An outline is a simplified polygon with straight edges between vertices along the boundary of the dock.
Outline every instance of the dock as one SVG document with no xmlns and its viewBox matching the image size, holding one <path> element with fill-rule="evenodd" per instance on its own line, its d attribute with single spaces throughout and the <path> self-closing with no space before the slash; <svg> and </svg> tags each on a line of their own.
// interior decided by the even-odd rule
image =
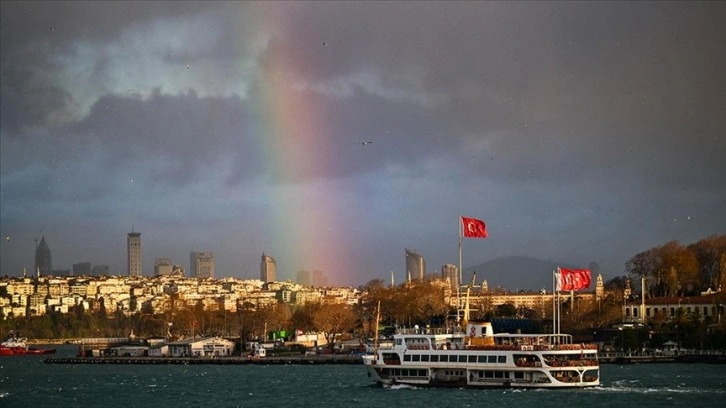
<svg viewBox="0 0 726 408">
<path fill-rule="evenodd" d="M 240 357 L 51 357 L 44 360 L 45 364 L 136 364 L 147 365 L 151 364 L 164 365 L 351 365 L 362 364 L 362 358 L 357 355 L 321 355 L 309 356 L 297 355 L 295 356 L 274 356 L 258 358 Z"/>
<path fill-rule="evenodd" d="M 664 363 L 695 363 L 718 364 L 726 364 L 726 353 L 723 351 L 698 351 L 696 352 L 685 352 L 677 354 L 660 354 L 626 353 L 601 353 L 598 358 L 600 364 L 641 364 Z"/>
</svg>

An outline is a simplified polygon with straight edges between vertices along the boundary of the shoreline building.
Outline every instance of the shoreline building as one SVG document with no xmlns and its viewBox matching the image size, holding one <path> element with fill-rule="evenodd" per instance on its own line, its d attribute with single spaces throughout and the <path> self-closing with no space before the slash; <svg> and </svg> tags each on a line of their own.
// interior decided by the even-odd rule
<svg viewBox="0 0 726 408">
<path fill-rule="evenodd" d="M 275 259 L 270 256 L 268 256 L 263 252 L 261 259 L 260 274 L 260 278 L 263 283 L 274 282 L 276 278 L 276 263 Z"/>
<path fill-rule="evenodd" d="M 128 276 L 142 276 L 142 258 L 140 233 L 131 231 L 127 237 L 127 254 Z"/>
<path fill-rule="evenodd" d="M 406 265 L 407 279 L 424 279 L 425 273 L 425 261 L 424 257 L 416 252 L 415 250 L 405 249 Z"/>
<path fill-rule="evenodd" d="M 198 278 L 215 278 L 215 264 L 213 254 L 212 252 L 190 252 L 190 276 Z"/>
<path fill-rule="evenodd" d="M 52 259 L 51 252 L 43 235 L 40 242 L 36 247 L 35 258 L 35 269 L 34 271 L 38 276 L 43 275 L 43 276 L 52 274 Z"/>
</svg>

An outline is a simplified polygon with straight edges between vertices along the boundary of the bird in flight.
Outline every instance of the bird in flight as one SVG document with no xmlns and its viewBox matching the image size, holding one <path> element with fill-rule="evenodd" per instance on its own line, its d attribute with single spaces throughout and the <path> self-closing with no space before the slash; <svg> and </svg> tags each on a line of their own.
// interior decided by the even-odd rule
<svg viewBox="0 0 726 408">
<path fill-rule="evenodd" d="M 367 144 L 371 144 L 374 142 L 370 141 L 365 141 L 358 143 L 364 146 L 369 145 Z"/>
</svg>

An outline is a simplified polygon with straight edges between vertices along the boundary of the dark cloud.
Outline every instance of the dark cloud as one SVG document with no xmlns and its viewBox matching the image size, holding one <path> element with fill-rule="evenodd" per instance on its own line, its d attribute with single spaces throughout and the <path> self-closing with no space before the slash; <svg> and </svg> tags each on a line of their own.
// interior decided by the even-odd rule
<svg viewBox="0 0 726 408">
<path fill-rule="evenodd" d="M 671 239 L 691 242 L 726 229 L 722 208 L 726 207 L 726 82 L 722 72 L 726 62 L 726 5 L 715 2 L 618 3 L 561 3 L 437 2 L 165 3 L 3 2 L 1 14 L 2 78 L 0 124 L 3 229 L 41 222 L 75 231 L 88 225 L 83 216 L 104 219 L 109 231 L 143 220 L 145 236 L 190 235 L 220 247 L 221 265 L 256 264 L 260 249 L 276 239 L 265 224 L 282 196 L 292 211 L 307 214 L 323 208 L 331 219 L 350 219 L 359 251 L 350 254 L 359 283 L 401 267 L 404 246 L 419 249 L 433 267 L 453 261 L 457 242 L 448 243 L 452 221 L 459 213 L 486 218 L 494 231 L 472 263 L 498 256 L 529 255 L 584 264 L 597 260 L 610 275 L 619 274 L 628 256 Z M 191 237 L 169 244 L 179 252 L 196 245 Z M 324 239 L 328 226 L 317 226 L 306 239 Z M 280 267 L 293 271 L 301 266 L 279 254 Z M 193 228 L 189 219 L 202 220 L 215 229 Z M 232 249 L 238 240 L 247 244 L 243 255 Z"/>
</svg>

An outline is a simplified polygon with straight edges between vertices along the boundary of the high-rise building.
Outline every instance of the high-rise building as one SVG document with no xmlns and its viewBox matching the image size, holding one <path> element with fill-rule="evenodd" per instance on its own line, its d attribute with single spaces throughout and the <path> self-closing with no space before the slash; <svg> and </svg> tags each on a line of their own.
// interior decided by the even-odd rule
<svg viewBox="0 0 726 408">
<path fill-rule="evenodd" d="M 212 252 L 190 252 L 190 275 L 197 278 L 215 278 L 215 264 L 213 254 Z"/>
<path fill-rule="evenodd" d="M 73 276 L 90 276 L 91 274 L 91 263 L 89 262 L 80 262 L 82 263 L 73 264 Z"/>
<path fill-rule="evenodd" d="M 128 276 L 142 276 L 142 262 L 141 239 L 140 240 L 141 233 L 136 232 L 128 233 L 127 242 L 127 254 Z"/>
<path fill-rule="evenodd" d="M 312 281 L 310 272 L 305 270 L 301 270 L 297 272 L 297 283 L 304 286 L 312 286 Z"/>
<path fill-rule="evenodd" d="M 276 279 L 276 263 L 275 259 L 271 257 L 264 254 L 264 251 L 261 258 L 260 274 L 260 278 L 264 283 L 270 282 L 274 282 Z"/>
<path fill-rule="evenodd" d="M 406 270 L 407 276 L 411 279 L 423 279 L 425 275 L 425 262 L 424 257 L 416 252 L 415 250 L 405 249 L 406 263 Z"/>
<path fill-rule="evenodd" d="M 172 273 L 172 264 L 170 258 L 156 258 L 154 266 L 154 276 L 171 275 Z"/>
<path fill-rule="evenodd" d="M 324 287 L 328 286 L 328 280 L 324 273 L 320 270 L 316 270 L 312 272 L 311 285 L 317 287 Z"/>
<path fill-rule="evenodd" d="M 442 276 L 444 279 L 449 281 L 452 291 L 456 292 L 460 285 L 458 267 L 452 264 L 444 264 L 441 269 Z"/>
<path fill-rule="evenodd" d="M 41 275 L 50 275 L 52 272 L 52 261 L 51 252 L 43 236 L 40 242 L 36 247 L 35 258 L 35 268 L 34 273 Z"/>
<path fill-rule="evenodd" d="M 93 265 L 92 271 L 92 275 L 95 276 L 104 276 L 109 275 L 109 273 L 110 269 L 108 265 Z"/>
</svg>

